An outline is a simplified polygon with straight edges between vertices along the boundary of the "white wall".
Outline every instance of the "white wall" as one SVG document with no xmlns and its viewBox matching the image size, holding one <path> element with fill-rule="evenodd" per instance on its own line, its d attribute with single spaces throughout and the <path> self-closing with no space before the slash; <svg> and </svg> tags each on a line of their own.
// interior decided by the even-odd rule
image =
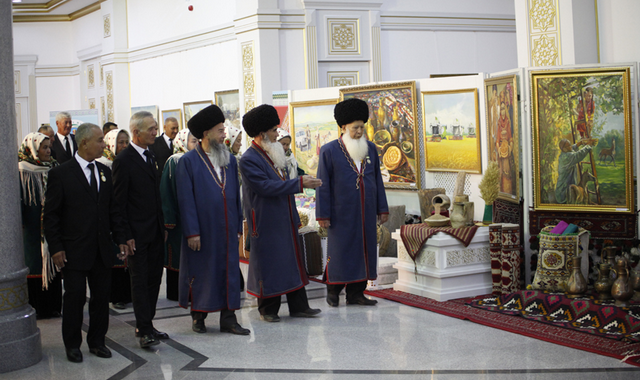
<svg viewBox="0 0 640 380">
<path fill-rule="evenodd" d="M 636 62 L 640 61 L 640 42 L 637 19 L 640 14 L 640 1 L 634 0 L 597 0 L 597 12 L 599 28 L 600 48 L 600 63 L 629 62 Z"/>
<path fill-rule="evenodd" d="M 384 1 L 380 9 L 383 12 L 391 11 L 414 12 L 447 13 L 452 12 L 463 13 L 497 14 L 514 15 L 514 4 L 513 0 L 448 0 L 402 0 L 388 1 Z"/>
<path fill-rule="evenodd" d="M 80 86 L 80 80 L 78 75 L 72 76 L 36 77 L 37 97 L 37 116 L 38 124 L 35 126 L 31 126 L 31 132 L 35 132 L 41 123 L 50 123 L 49 112 L 53 111 L 76 110 L 81 109 L 80 94 L 79 90 Z"/>
<path fill-rule="evenodd" d="M 68 22 L 44 22 L 40 23 L 13 23 L 14 55 L 25 55 L 34 54 L 38 56 L 37 66 L 56 64 L 69 64 L 77 61 L 76 50 L 72 42 L 74 38 L 72 34 L 72 23 Z"/>
</svg>

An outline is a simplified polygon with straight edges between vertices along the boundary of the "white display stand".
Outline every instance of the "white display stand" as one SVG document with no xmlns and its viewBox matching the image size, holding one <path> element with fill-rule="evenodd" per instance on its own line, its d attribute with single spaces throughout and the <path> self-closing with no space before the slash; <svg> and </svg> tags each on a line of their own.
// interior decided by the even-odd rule
<svg viewBox="0 0 640 380">
<path fill-rule="evenodd" d="M 399 228 L 392 234 L 392 238 L 398 240 L 398 263 L 394 265 L 398 272 L 398 280 L 393 284 L 393 289 L 441 301 L 492 293 L 492 286 L 489 245 L 489 232 L 487 227 L 480 227 L 467 248 L 453 237 L 447 234 L 440 232 L 430 237 L 419 253 L 415 264 L 409 255 L 400 236 Z"/>
</svg>

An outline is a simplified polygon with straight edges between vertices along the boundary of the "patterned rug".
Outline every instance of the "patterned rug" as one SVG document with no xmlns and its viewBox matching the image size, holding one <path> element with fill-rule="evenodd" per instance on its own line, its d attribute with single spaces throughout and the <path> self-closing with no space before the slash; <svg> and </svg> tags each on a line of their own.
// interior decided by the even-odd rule
<svg viewBox="0 0 640 380">
<path fill-rule="evenodd" d="M 531 237 L 537 235 L 545 226 L 556 225 L 562 220 L 568 223 L 572 223 L 589 231 L 592 238 L 617 239 L 634 239 L 636 235 L 637 214 L 605 213 L 606 212 L 591 213 L 578 213 L 551 211 L 538 211 L 530 210 L 529 215 L 529 228 Z"/>
<path fill-rule="evenodd" d="M 535 320 L 469 306 L 467 303 L 476 300 L 496 298 L 492 295 L 440 302 L 427 298 L 389 289 L 374 291 L 366 291 L 365 293 L 374 297 L 382 298 L 456 318 L 469 320 L 473 322 L 506 331 L 565 346 L 619 359 L 628 364 L 640 367 L 640 343 L 633 343 L 618 339 L 607 338 L 591 333 L 586 333 L 579 330 L 566 328 L 547 323 L 541 323 Z"/>
</svg>

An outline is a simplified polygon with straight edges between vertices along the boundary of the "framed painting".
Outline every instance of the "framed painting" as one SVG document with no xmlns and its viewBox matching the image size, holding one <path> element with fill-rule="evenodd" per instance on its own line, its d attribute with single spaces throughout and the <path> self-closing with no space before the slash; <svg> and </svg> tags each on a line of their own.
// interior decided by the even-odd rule
<svg viewBox="0 0 640 380">
<path fill-rule="evenodd" d="M 416 113 L 416 97 L 415 82 L 411 81 L 343 88 L 340 90 L 341 100 L 352 98 L 357 98 L 365 101 L 369 104 L 370 116 L 365 128 L 367 138 L 376 145 L 380 158 L 382 174 L 386 188 L 399 189 L 419 190 L 421 186 L 418 128 Z"/>
<path fill-rule="evenodd" d="M 171 110 L 163 110 L 162 113 L 162 125 L 164 129 L 164 124 L 168 117 L 169 118 L 174 118 L 178 121 L 179 130 L 183 130 L 184 126 L 182 122 L 182 111 L 179 109 L 175 109 Z"/>
<path fill-rule="evenodd" d="M 184 103 L 183 105 L 184 113 L 184 121 L 186 125 L 190 118 L 201 110 L 214 103 L 212 102 L 214 101 L 209 100 L 203 101 Z"/>
<path fill-rule="evenodd" d="M 340 136 L 340 130 L 334 118 L 334 108 L 338 101 L 337 99 L 301 102 L 294 102 L 290 103 L 290 133 L 292 137 L 291 147 L 298 166 L 308 174 L 315 176 L 318 168 L 320 147 L 325 144 L 336 139 Z"/>
<path fill-rule="evenodd" d="M 462 89 L 460 90 L 429 92 L 422 92 L 425 151 L 426 171 L 465 171 L 469 173 L 482 173 L 481 158 L 481 150 L 479 128 L 478 95 L 478 89 Z"/>
<path fill-rule="evenodd" d="M 225 118 L 225 125 L 230 124 L 237 128 L 242 129 L 240 113 L 239 96 L 239 90 L 228 90 L 230 91 L 215 92 L 215 104 L 223 111 Z"/>
<path fill-rule="evenodd" d="M 141 106 L 131 107 L 131 115 L 135 114 L 137 112 L 142 111 L 146 111 L 151 113 L 156 121 L 157 122 L 159 123 L 158 119 L 159 115 L 159 111 L 158 106 L 154 105 L 150 105 L 152 106 Z"/>
<path fill-rule="evenodd" d="M 516 75 L 486 79 L 484 83 L 486 104 L 487 145 L 488 157 L 489 162 L 497 162 L 500 170 L 499 198 L 512 202 L 518 203 L 521 195 L 520 187 L 519 164 L 519 112 L 517 102 L 518 91 Z"/>
<path fill-rule="evenodd" d="M 630 72 L 628 68 L 617 68 L 541 71 L 531 72 L 533 133 L 534 173 L 534 209 L 539 210 L 549 210 L 634 213 L 634 188 L 633 177 Z"/>
</svg>

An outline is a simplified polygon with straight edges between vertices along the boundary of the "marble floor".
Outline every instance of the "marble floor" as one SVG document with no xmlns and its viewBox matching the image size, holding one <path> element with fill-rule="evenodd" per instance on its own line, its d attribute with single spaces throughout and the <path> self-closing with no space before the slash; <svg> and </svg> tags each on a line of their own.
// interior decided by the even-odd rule
<svg viewBox="0 0 640 380">
<path fill-rule="evenodd" d="M 202 334 L 192 333 L 189 313 L 164 297 L 164 284 L 154 323 L 159 330 L 167 332 L 171 338 L 150 349 L 140 349 L 134 334 L 134 317 L 132 309 L 112 310 L 106 344 L 114 354 L 111 359 L 102 359 L 90 354 L 83 342 L 84 363 L 79 364 L 67 362 L 61 338 L 61 319 L 38 320 L 42 340 L 43 358 L 36 366 L 0 375 L 0 379 L 63 379 L 67 380 L 120 379 L 227 379 L 231 380 L 262 379 L 284 380 L 295 379 L 549 379 L 640 379 L 640 368 L 625 364 L 615 359 L 560 346 L 381 299 L 376 307 L 345 306 L 343 296 L 339 308 L 330 308 L 325 301 L 325 288 L 314 282 L 307 287 L 311 306 L 323 309 L 318 318 L 301 319 L 289 317 L 286 303 L 281 307 L 281 323 L 268 323 L 260 320 L 256 300 L 251 297 L 243 299 L 242 309 L 237 312 L 239 323 L 252 331 L 250 336 L 237 336 L 219 331 L 218 314 L 210 315 L 207 321 L 208 333 Z"/>
</svg>

